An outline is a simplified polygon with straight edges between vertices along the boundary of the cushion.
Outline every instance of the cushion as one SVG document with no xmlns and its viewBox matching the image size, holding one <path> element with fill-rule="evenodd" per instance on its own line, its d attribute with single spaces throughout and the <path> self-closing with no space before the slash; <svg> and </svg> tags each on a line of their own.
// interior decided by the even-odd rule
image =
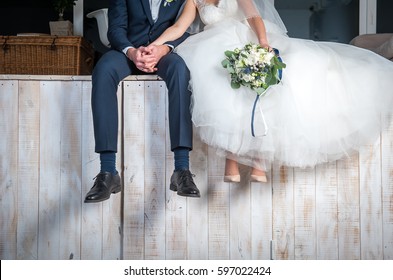
<svg viewBox="0 0 393 280">
<path fill-rule="evenodd" d="M 390 39 L 385 42 L 375 49 L 375 52 L 386 58 L 390 59 L 393 58 L 393 35 Z"/>
</svg>

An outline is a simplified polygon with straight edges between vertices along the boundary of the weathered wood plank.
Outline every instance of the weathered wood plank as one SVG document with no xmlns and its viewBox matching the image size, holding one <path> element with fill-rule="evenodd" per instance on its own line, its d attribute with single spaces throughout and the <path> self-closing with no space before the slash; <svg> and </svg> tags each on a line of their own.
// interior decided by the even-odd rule
<svg viewBox="0 0 393 280">
<path fill-rule="evenodd" d="M 82 87 L 82 133 L 81 137 L 82 141 L 82 150 L 81 154 L 82 160 L 82 202 L 86 194 L 91 188 L 93 185 L 93 178 L 98 174 L 100 166 L 99 161 L 99 155 L 94 152 L 95 145 L 94 140 L 93 124 L 91 108 L 91 82 L 83 82 Z M 81 258 L 92 260 L 102 259 L 103 241 L 102 229 L 103 227 L 103 208 L 102 203 L 82 203 L 82 208 L 81 243 Z"/>
<path fill-rule="evenodd" d="M 17 221 L 18 225 L 17 230 L 17 259 L 26 259 L 33 260 L 38 259 L 38 213 L 39 173 L 39 158 L 40 104 L 40 81 L 19 81 L 19 121 L 18 125 L 19 129 L 18 154 L 18 217 Z"/>
<path fill-rule="evenodd" d="M 358 175 L 359 165 L 359 158 L 357 153 L 350 158 L 337 161 L 337 174 L 338 176 L 337 181 L 338 189 L 337 187 L 338 197 L 337 199 L 338 203 L 338 225 L 339 247 L 339 259 L 348 260 L 361 259 L 360 250 L 360 216 L 359 201 L 360 197 L 359 190 L 359 179 Z"/>
<path fill-rule="evenodd" d="M 11 80 L 9 81 L 0 81 L 0 130 L 2 134 L 1 138 L 0 153 L 0 199 L 1 203 L 0 220 L 0 259 L 15 259 L 17 255 L 16 241 L 17 237 L 16 233 L 17 229 L 18 209 L 17 193 L 18 185 L 17 173 L 18 169 L 18 107 L 18 81 Z"/>
<path fill-rule="evenodd" d="M 179 196 L 173 191 L 169 190 L 170 184 L 170 179 L 174 169 L 174 155 L 171 150 L 171 146 L 169 130 L 169 121 L 166 116 L 165 127 L 165 147 L 164 147 L 166 155 L 165 166 L 165 185 L 164 185 L 166 196 L 166 217 L 165 215 L 166 223 L 166 259 L 187 259 L 187 212 L 188 198 Z M 166 88 L 165 83 L 161 81 L 160 85 L 161 89 L 161 93 L 165 98 L 165 113 L 167 117 L 169 110 L 168 105 L 168 94 Z"/>
<path fill-rule="evenodd" d="M 222 158 L 216 155 L 214 149 L 210 148 L 208 150 L 209 155 L 208 160 L 209 169 L 208 174 L 208 184 L 209 188 L 208 195 L 208 200 L 209 214 L 208 218 L 209 222 L 209 259 L 230 259 L 230 195 L 229 188 L 232 183 L 227 183 L 223 182 L 223 178 L 225 162 Z"/>
<path fill-rule="evenodd" d="M 209 231 L 208 224 L 209 210 L 208 203 L 209 199 L 208 176 L 208 147 L 198 138 L 194 131 L 193 144 L 193 149 L 190 154 L 190 166 L 191 170 L 195 175 L 194 181 L 201 193 L 201 198 L 191 198 L 187 200 L 187 245 L 187 259 L 205 260 L 208 259 L 209 249 Z"/>
<path fill-rule="evenodd" d="M 383 132 L 381 136 L 381 174 L 382 196 L 382 204 L 383 242 L 383 260 L 393 260 L 393 124 L 392 122 L 388 129 Z"/>
<path fill-rule="evenodd" d="M 187 259 L 187 202 L 188 198 L 176 195 L 176 192 L 169 191 L 169 183 L 170 177 L 173 171 L 173 168 L 167 168 L 166 173 L 166 177 L 168 182 L 164 185 L 166 190 L 166 208 L 165 217 L 166 255 L 166 259 Z M 174 163 L 170 160 L 166 160 L 169 161 L 170 167 Z"/>
<path fill-rule="evenodd" d="M 250 259 L 263 259 L 267 260 L 272 258 L 271 253 L 271 243 L 273 238 L 272 234 L 273 220 L 273 211 L 272 202 L 273 196 L 272 187 L 273 183 L 272 179 L 271 172 L 267 172 L 268 183 L 261 183 L 251 182 L 251 201 L 250 205 L 251 217 L 251 254 Z"/>
<path fill-rule="evenodd" d="M 82 82 L 76 81 L 70 81 L 66 82 L 62 82 L 60 89 L 59 96 L 61 104 L 60 118 L 61 141 L 60 145 L 61 149 L 60 165 L 61 169 L 60 208 L 60 259 L 80 259 L 81 211 L 82 213 L 81 182 L 82 171 L 81 164 L 81 137 L 82 133 L 81 129 L 82 121 Z"/>
<path fill-rule="evenodd" d="M 102 259 L 106 260 L 121 259 L 121 222 L 122 200 L 123 193 L 111 194 L 111 198 L 103 202 L 103 226 L 102 230 L 103 240 L 103 244 Z M 119 173 L 123 168 L 122 156 L 123 154 L 122 149 L 123 142 L 122 138 L 123 130 L 123 85 L 121 82 L 118 86 L 117 96 L 118 102 L 118 118 L 119 122 L 118 129 L 118 142 L 116 158 L 116 167 Z"/>
<path fill-rule="evenodd" d="M 316 259 L 316 244 L 315 205 L 315 169 L 308 168 L 306 169 L 301 169 L 295 168 L 294 172 L 295 205 L 294 209 L 295 219 L 295 259 L 300 259 L 309 260 Z"/>
<path fill-rule="evenodd" d="M 316 167 L 316 195 L 315 199 L 316 215 L 316 222 L 317 256 L 317 260 L 334 260 L 338 259 L 339 250 L 338 249 L 338 224 L 337 220 L 338 216 L 337 189 L 337 169 L 336 162 L 325 164 Z"/>
<path fill-rule="evenodd" d="M 144 227 L 145 223 L 144 216 L 145 160 L 145 105 L 144 107 L 145 98 L 144 94 L 145 88 L 145 81 L 140 81 L 136 82 L 124 82 L 124 146 L 124 187 L 123 240 L 123 259 L 144 259 L 145 246 Z"/>
<path fill-rule="evenodd" d="M 273 258 L 276 259 L 288 260 L 295 259 L 295 240 L 294 203 L 294 173 L 293 168 L 281 167 L 273 166 L 273 174 L 272 178 L 273 188 L 273 198 L 272 202 L 273 208 L 273 229 L 272 227 L 273 235 Z"/>
<path fill-rule="evenodd" d="M 165 188 L 166 184 L 165 171 L 165 150 L 163 146 L 165 142 L 165 120 L 166 116 L 165 103 L 165 95 L 161 94 L 161 88 L 159 82 L 146 81 L 145 86 L 145 179 L 145 259 L 165 259 L 166 249 L 165 231 L 166 227 L 165 220 Z"/>
<path fill-rule="evenodd" d="M 229 259 L 251 259 L 251 208 L 250 210 L 251 202 L 251 194 L 249 178 L 249 171 L 242 172 L 242 165 L 240 168 L 241 179 L 241 183 L 224 183 L 229 191 L 229 208 L 230 248 L 230 252 Z M 222 174 L 221 179 L 222 181 L 223 179 Z"/>
<path fill-rule="evenodd" d="M 61 156 L 61 106 L 61 87 L 64 85 L 58 81 L 41 81 L 40 114 L 40 167 L 39 208 L 38 259 L 60 259 L 60 242 L 61 210 L 60 206 L 61 196 L 61 166 L 60 162 Z"/>
<path fill-rule="evenodd" d="M 373 260 L 378 259 L 383 259 L 383 253 L 382 202 L 381 170 L 380 139 L 377 139 L 374 144 L 372 144 L 362 147 L 359 152 L 360 170 L 359 169 L 360 192 L 360 203 L 359 207 L 360 211 L 360 220 L 361 230 L 360 234 L 361 240 L 361 259 L 365 260 L 369 259 Z"/>
</svg>

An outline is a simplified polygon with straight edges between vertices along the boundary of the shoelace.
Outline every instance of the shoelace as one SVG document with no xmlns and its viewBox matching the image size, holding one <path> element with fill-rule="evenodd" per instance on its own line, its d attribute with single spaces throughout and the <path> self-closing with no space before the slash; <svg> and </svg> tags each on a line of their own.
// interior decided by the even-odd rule
<svg viewBox="0 0 393 280">
<path fill-rule="evenodd" d="M 102 183 L 105 179 L 105 174 L 101 173 L 97 174 L 93 179 L 95 182 L 94 181 L 94 186 L 99 182 L 97 181 L 102 181 Z"/>
<path fill-rule="evenodd" d="M 194 173 L 193 175 L 189 170 L 183 170 L 185 171 L 181 171 L 179 175 L 180 179 L 186 181 L 187 183 L 190 182 L 194 183 L 193 181 L 193 177 L 195 177 Z"/>
</svg>

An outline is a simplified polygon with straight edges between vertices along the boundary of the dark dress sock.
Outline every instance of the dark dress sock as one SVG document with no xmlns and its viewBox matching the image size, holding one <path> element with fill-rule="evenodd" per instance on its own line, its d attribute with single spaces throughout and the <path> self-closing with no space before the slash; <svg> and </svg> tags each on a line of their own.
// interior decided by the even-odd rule
<svg viewBox="0 0 393 280">
<path fill-rule="evenodd" d="M 174 158 L 175 170 L 188 170 L 189 168 L 189 148 L 176 148 L 174 151 Z"/>
<path fill-rule="evenodd" d="M 116 165 L 116 153 L 114 152 L 101 152 L 100 155 L 101 172 L 110 172 L 113 174 L 117 174 Z"/>
</svg>

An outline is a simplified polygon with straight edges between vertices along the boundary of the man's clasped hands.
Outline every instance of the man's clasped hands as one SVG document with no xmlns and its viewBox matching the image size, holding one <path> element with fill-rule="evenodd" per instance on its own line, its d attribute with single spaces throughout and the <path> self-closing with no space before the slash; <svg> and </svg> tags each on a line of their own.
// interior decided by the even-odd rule
<svg viewBox="0 0 393 280">
<path fill-rule="evenodd" d="M 166 45 L 159 45 L 161 46 L 153 45 L 147 46 L 142 46 L 138 48 L 131 48 L 127 50 L 127 57 L 134 62 L 135 66 L 140 70 L 147 73 L 152 73 L 157 71 L 157 65 L 162 57 L 170 52 L 170 47 Z"/>
</svg>

